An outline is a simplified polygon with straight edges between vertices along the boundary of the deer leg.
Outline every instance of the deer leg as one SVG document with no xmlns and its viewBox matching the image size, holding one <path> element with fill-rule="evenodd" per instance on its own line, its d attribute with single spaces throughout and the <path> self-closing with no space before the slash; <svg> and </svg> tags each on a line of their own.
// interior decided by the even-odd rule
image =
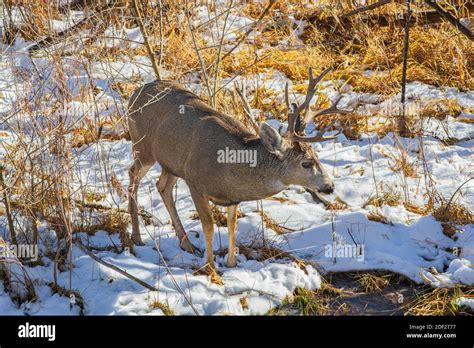
<svg viewBox="0 0 474 348">
<path fill-rule="evenodd" d="M 237 224 L 237 211 L 238 205 L 232 205 L 227 208 L 228 215 L 227 218 L 227 223 L 229 239 L 228 250 L 228 254 L 227 267 L 236 267 L 235 250 L 235 235 Z"/>
<path fill-rule="evenodd" d="M 185 231 L 178 214 L 173 197 L 173 188 L 177 181 L 178 177 L 175 176 L 163 169 L 159 179 L 156 184 L 158 192 L 159 192 L 167 210 L 171 218 L 173 226 L 178 237 L 181 248 L 186 251 L 191 253 L 195 252 L 194 248 L 189 239 Z"/>
<path fill-rule="evenodd" d="M 144 177 L 151 167 L 151 165 L 143 165 L 139 160 L 135 160 L 133 164 L 129 170 L 129 200 L 128 209 L 131 216 L 132 230 L 132 240 L 135 245 L 143 245 L 139 229 L 137 195 L 140 181 Z"/>
<path fill-rule="evenodd" d="M 189 187 L 193 201 L 196 207 L 203 229 L 205 237 L 206 243 L 206 262 L 207 270 L 211 273 L 215 268 L 214 263 L 212 243 L 214 234 L 214 228 L 212 215 L 211 210 L 209 204 L 209 199 L 191 187 Z"/>
</svg>

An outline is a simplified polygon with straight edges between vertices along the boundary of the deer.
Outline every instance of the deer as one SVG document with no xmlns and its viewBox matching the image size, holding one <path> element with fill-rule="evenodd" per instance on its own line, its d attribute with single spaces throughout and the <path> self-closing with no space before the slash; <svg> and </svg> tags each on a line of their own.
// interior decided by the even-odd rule
<svg viewBox="0 0 474 348">
<path fill-rule="evenodd" d="M 205 239 L 205 267 L 210 272 L 215 270 L 212 244 L 214 235 L 214 225 L 210 203 L 227 208 L 228 250 L 226 265 L 230 268 L 236 266 L 235 243 L 238 207 L 241 202 L 259 200 L 270 197 L 286 189 L 291 185 L 299 185 L 313 192 L 331 194 L 335 187 L 331 178 L 321 163 L 310 143 L 335 139 L 339 133 L 328 137 L 324 134 L 334 125 L 334 121 L 311 137 L 305 134 L 306 121 L 325 115 L 351 112 L 337 108 L 341 96 L 328 108 L 315 112 L 310 109 L 310 103 L 318 84 L 332 68 L 325 69 L 318 77 L 314 76 L 310 67 L 307 92 L 302 105 L 289 102 L 288 82 L 285 87 L 285 99 L 288 121 L 287 133 L 282 135 L 266 122 L 259 123 L 257 135 L 235 118 L 212 108 L 201 98 L 175 81 L 158 80 L 144 85 L 133 93 L 129 102 L 127 119 L 132 146 L 134 162 L 129 169 L 128 204 L 132 227 L 131 239 L 135 245 L 143 245 L 139 229 L 137 194 L 140 182 L 152 166 L 158 163 L 161 167 L 161 173 L 156 183 L 156 187 L 169 214 L 181 248 L 193 254 L 201 251 L 191 244 L 178 214 L 172 194 L 173 188 L 179 177 L 186 183 L 200 220 Z M 257 159 L 255 167 L 244 163 L 220 163 L 217 159 L 219 151 L 225 148 L 236 150 L 253 151 Z"/>
</svg>

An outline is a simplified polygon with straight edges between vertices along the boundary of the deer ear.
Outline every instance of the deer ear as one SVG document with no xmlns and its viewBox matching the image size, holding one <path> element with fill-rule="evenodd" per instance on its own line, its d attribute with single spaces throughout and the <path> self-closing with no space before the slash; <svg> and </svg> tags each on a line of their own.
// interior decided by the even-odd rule
<svg viewBox="0 0 474 348">
<path fill-rule="evenodd" d="M 269 152 L 274 154 L 281 158 L 283 154 L 283 142 L 282 138 L 278 132 L 278 131 L 265 122 L 261 122 L 260 127 L 260 137 L 262 142 L 265 147 Z"/>
</svg>

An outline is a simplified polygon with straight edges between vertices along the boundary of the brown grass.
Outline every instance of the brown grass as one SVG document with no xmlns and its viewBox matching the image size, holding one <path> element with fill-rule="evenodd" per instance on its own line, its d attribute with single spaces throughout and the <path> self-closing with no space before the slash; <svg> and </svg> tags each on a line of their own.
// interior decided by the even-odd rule
<svg viewBox="0 0 474 348">
<path fill-rule="evenodd" d="M 254 212 L 256 212 L 260 214 L 260 215 L 263 219 L 266 228 L 272 229 L 275 233 L 280 234 L 284 234 L 296 231 L 293 229 L 288 228 L 279 224 L 272 218 L 262 210 L 258 210 Z"/>
<path fill-rule="evenodd" d="M 381 212 L 375 210 L 370 212 L 367 215 L 367 219 L 371 221 L 378 222 L 385 224 L 392 225 L 392 222 L 385 217 Z"/>
<path fill-rule="evenodd" d="M 155 300 L 150 304 L 150 308 L 153 309 L 160 309 L 166 317 L 167 316 L 175 316 L 175 314 L 173 310 L 169 307 L 169 305 L 157 300 Z"/>
<path fill-rule="evenodd" d="M 458 203 L 452 202 L 448 205 L 448 202 L 443 202 L 440 206 L 435 209 L 432 214 L 437 220 L 446 223 L 452 223 L 461 225 L 470 224 L 474 224 L 474 215 L 471 210 L 467 207 Z"/>
<path fill-rule="evenodd" d="M 353 86 L 360 91 L 388 94 L 394 93 L 400 86 L 404 29 L 391 26 L 386 27 L 370 26 L 356 19 L 349 28 L 339 28 L 339 30 L 326 30 L 322 27 L 310 27 L 303 36 L 306 43 L 315 46 L 323 44 L 339 57 L 339 63 L 344 59 L 347 63 L 347 68 L 339 71 L 342 75 L 350 79 Z M 410 30 L 410 36 L 409 67 L 407 77 L 410 82 L 416 80 L 437 86 L 447 85 L 457 87 L 463 90 L 472 90 L 474 86 L 474 63 L 472 45 L 470 41 L 462 35 L 458 35 L 455 28 L 448 24 L 442 24 L 436 27 L 425 28 L 421 25 L 415 25 Z M 396 4 L 392 4 L 376 10 L 371 13 L 394 13 L 404 8 Z M 368 77 L 363 75 L 361 68 L 386 71 L 382 76 Z"/>
<path fill-rule="evenodd" d="M 104 120 L 100 121 L 98 126 L 92 121 L 85 119 L 85 121 L 79 126 L 74 129 L 71 133 L 72 137 L 71 142 L 71 146 L 74 148 L 79 148 L 83 146 L 98 142 L 98 141 L 103 140 L 113 141 L 118 140 L 125 139 L 129 140 L 129 135 L 128 131 L 122 131 L 118 132 L 106 130 L 113 130 L 117 127 L 118 123 L 113 121 L 108 120 Z M 104 131 L 102 130 L 107 129 Z"/>
<path fill-rule="evenodd" d="M 457 100 L 442 98 L 434 98 L 436 99 L 431 99 L 426 103 L 423 106 L 420 111 L 420 117 L 435 118 L 441 120 L 445 120 L 448 115 L 454 117 L 458 117 L 462 110 Z"/>
<path fill-rule="evenodd" d="M 390 282 L 391 275 L 378 276 L 378 275 L 371 273 L 359 273 L 355 275 L 355 279 L 365 292 L 366 293 L 370 293 L 382 291 L 386 287 L 387 287 Z"/>
<path fill-rule="evenodd" d="M 247 297 L 242 297 L 239 301 L 241 305 L 243 310 L 247 310 L 249 308 L 248 304 Z"/>
<path fill-rule="evenodd" d="M 459 315 L 463 309 L 456 305 L 454 300 L 462 296 L 468 296 L 466 297 L 474 296 L 474 290 L 464 287 L 457 286 L 453 288 L 437 288 L 433 290 L 429 289 L 420 295 L 413 301 L 405 305 L 406 309 L 406 315 L 429 315 L 444 316 Z"/>
<path fill-rule="evenodd" d="M 344 295 L 344 290 L 335 287 L 329 282 L 323 281 L 320 288 L 313 291 L 300 288 L 296 289 L 292 295 L 286 297 L 281 306 L 274 309 L 267 314 L 272 315 L 287 315 L 281 311 L 281 307 L 288 307 L 296 309 L 300 315 L 332 315 L 334 310 L 331 305 L 334 303 L 334 298 L 336 298 Z M 343 308 L 339 307 L 336 312 L 348 310 L 344 306 Z"/>
<path fill-rule="evenodd" d="M 369 198 L 364 204 L 361 208 L 365 208 L 371 205 L 375 207 L 381 207 L 382 205 L 397 206 L 401 204 L 401 197 L 400 193 L 395 191 L 396 190 L 391 190 L 387 189 L 386 191 L 379 192 L 378 196 L 375 194 L 370 197 Z"/>
<path fill-rule="evenodd" d="M 193 273 L 193 275 L 203 275 L 208 276 L 211 283 L 213 284 L 220 285 L 224 285 L 224 281 L 223 280 L 219 274 L 215 269 L 208 267 L 208 264 L 204 266 L 199 268 L 196 267 Z"/>
<path fill-rule="evenodd" d="M 432 214 L 434 218 L 442 223 L 443 233 L 447 236 L 451 238 L 456 239 L 455 234 L 461 231 L 457 226 L 458 225 L 474 224 L 474 215 L 471 210 L 467 207 L 461 204 L 454 202 L 449 203 L 443 199 L 439 205 L 433 210 Z"/>
<path fill-rule="evenodd" d="M 424 216 L 428 214 L 428 210 L 427 207 L 421 207 L 417 205 L 410 202 L 404 202 L 404 206 L 407 211 L 420 215 Z"/>
<path fill-rule="evenodd" d="M 347 203 L 338 196 L 337 195 L 334 202 L 330 202 L 328 206 L 326 208 L 329 210 L 337 211 L 342 210 L 348 209 L 349 208 L 349 204 Z"/>
</svg>

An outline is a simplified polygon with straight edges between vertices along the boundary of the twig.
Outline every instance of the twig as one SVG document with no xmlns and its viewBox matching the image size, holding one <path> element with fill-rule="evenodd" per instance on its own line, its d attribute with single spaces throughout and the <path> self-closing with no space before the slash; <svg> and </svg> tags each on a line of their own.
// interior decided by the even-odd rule
<svg viewBox="0 0 474 348">
<path fill-rule="evenodd" d="M 471 177 L 458 187 L 451 197 L 447 204 L 445 208 L 445 211 L 449 211 L 448 210 L 455 196 L 460 190 L 463 186 L 469 182 L 474 179 L 474 177 Z"/>
<path fill-rule="evenodd" d="M 210 24 L 211 23 L 216 21 L 222 16 L 228 12 L 228 9 L 225 10 L 220 13 L 202 23 L 198 25 L 193 29 L 198 30 Z M 228 8 L 233 9 L 237 6 L 237 4 L 234 5 Z"/>
<path fill-rule="evenodd" d="M 391 0 L 381 0 L 376 3 L 356 9 L 342 15 L 344 16 L 341 17 L 347 18 L 357 14 L 372 10 L 376 8 L 380 7 L 389 3 L 393 1 Z"/>
<path fill-rule="evenodd" d="M 76 240 L 76 243 L 80 249 L 94 260 L 99 263 L 117 272 L 131 280 L 150 290 L 151 291 L 159 291 L 157 288 L 139 279 L 118 267 L 105 261 L 101 259 L 95 255 L 85 246 L 78 240 Z"/>
<path fill-rule="evenodd" d="M 159 26 L 160 36 L 160 51 L 158 65 L 160 67 L 162 66 L 164 51 L 164 42 L 163 23 L 163 7 L 162 0 L 158 0 L 159 5 L 160 23 L 159 21 L 160 28 Z"/>
<path fill-rule="evenodd" d="M 218 48 L 217 56 L 217 60 L 215 72 L 213 88 L 213 92 L 211 100 L 211 106 L 215 107 L 216 105 L 216 100 L 217 92 L 216 94 L 218 80 L 219 78 L 219 74 L 220 68 L 222 49 L 224 42 L 225 35 L 228 18 L 233 4 L 233 0 L 230 0 L 230 2 L 224 21 L 223 25 L 222 34 Z"/>
<path fill-rule="evenodd" d="M 190 17 L 188 11 L 188 0 L 186 0 L 185 16 L 187 21 L 188 27 L 190 31 L 194 47 L 200 63 L 202 72 L 204 76 L 206 86 L 208 93 L 210 99 L 212 99 L 212 92 L 210 88 L 209 81 L 205 64 L 195 37 L 194 29 L 192 26 Z"/>
<path fill-rule="evenodd" d="M 152 48 L 148 39 L 148 35 L 142 19 L 141 12 L 139 7 L 138 0 L 133 0 L 133 5 L 137 23 L 140 29 L 142 36 L 143 36 L 145 45 L 147 49 L 148 55 L 151 61 L 153 69 L 158 80 L 161 80 L 160 70 L 157 62 L 156 61 L 154 53 Z M 161 31 L 161 23 L 160 21 L 160 33 Z M 161 8 L 160 6 L 160 10 L 161 12 Z"/>
<path fill-rule="evenodd" d="M 252 26 L 252 27 L 247 30 L 243 36 L 239 38 L 239 39 L 236 43 L 222 58 L 222 60 L 223 60 L 231 54 L 234 50 L 238 48 L 238 47 L 255 29 L 260 23 L 276 2 L 276 0 L 270 0 L 269 3 L 257 20 Z"/>
<path fill-rule="evenodd" d="M 399 121 L 399 132 L 402 136 L 406 133 L 405 108 L 406 81 L 407 67 L 408 54 L 409 48 L 409 33 L 410 27 L 411 13 L 410 0 L 406 0 L 407 12 L 407 16 L 405 28 L 404 44 L 403 57 L 402 76 L 401 89 L 401 95 L 402 113 L 401 117 Z"/>
<path fill-rule="evenodd" d="M 5 185 L 3 174 L 4 169 L 2 165 L 0 163 L 0 188 L 2 189 L 3 193 L 3 200 L 4 202 L 6 215 L 11 238 L 14 245 L 18 245 L 15 231 L 14 226 L 13 218 L 11 212 L 10 201 L 8 196 L 6 184 Z"/>
</svg>

